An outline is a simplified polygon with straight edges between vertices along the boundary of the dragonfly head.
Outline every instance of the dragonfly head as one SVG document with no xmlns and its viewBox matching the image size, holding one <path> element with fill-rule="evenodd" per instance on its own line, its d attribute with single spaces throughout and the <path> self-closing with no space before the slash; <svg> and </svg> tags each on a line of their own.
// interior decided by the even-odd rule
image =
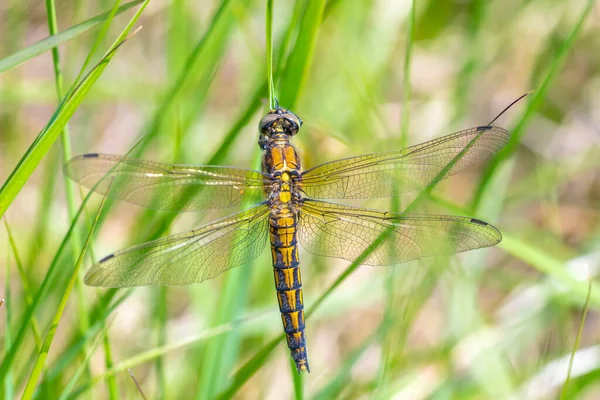
<svg viewBox="0 0 600 400">
<path fill-rule="evenodd" d="M 261 136 L 261 141 L 263 138 L 267 140 L 273 136 L 284 134 L 291 137 L 297 133 L 302 125 L 302 120 L 292 112 L 283 108 L 277 107 L 270 111 L 266 116 L 262 118 L 259 124 L 259 128 Z"/>
</svg>

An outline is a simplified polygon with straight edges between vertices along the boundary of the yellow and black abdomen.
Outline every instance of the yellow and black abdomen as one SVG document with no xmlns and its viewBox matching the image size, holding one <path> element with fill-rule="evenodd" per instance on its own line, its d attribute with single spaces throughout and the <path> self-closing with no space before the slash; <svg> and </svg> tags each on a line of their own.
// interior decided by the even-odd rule
<svg viewBox="0 0 600 400">
<path fill-rule="evenodd" d="M 296 364 L 298 371 L 309 371 L 309 366 L 307 356 L 305 334 L 305 320 L 301 277 L 299 265 L 296 225 L 296 216 L 285 206 L 281 211 L 270 217 L 270 234 L 274 273 L 277 295 L 283 324 L 291 354 Z"/>
</svg>

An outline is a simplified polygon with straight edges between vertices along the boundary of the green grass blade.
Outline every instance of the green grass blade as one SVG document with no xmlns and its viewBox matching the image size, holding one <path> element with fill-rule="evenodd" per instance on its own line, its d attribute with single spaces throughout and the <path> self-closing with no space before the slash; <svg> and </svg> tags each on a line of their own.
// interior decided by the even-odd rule
<svg viewBox="0 0 600 400">
<path fill-rule="evenodd" d="M 96 339 L 92 345 L 87 349 L 87 354 L 85 355 L 84 362 L 80 363 L 75 373 L 66 385 L 59 398 L 59 400 L 64 400 L 68 399 L 75 386 L 76 383 L 80 377 L 86 373 L 86 370 L 94 351 L 100 343 L 101 338 L 106 338 L 107 336 L 108 324 L 104 324 L 104 329 Z M 110 389 L 109 393 L 112 399 L 115 394 Z"/>
<path fill-rule="evenodd" d="M 105 367 L 108 371 L 113 367 L 114 363 L 112 353 L 112 349 L 107 329 L 106 328 L 106 324 L 103 319 L 100 323 L 105 328 L 102 339 L 103 343 L 103 347 L 105 363 Z M 109 395 L 109 400 L 115 400 L 120 398 L 116 379 L 113 375 L 107 378 L 107 388 Z"/>
<path fill-rule="evenodd" d="M 510 130 L 512 135 L 510 141 L 490 162 L 485 169 L 474 198 L 474 208 L 476 208 L 500 165 L 512 155 L 514 154 L 519 147 L 526 127 L 536 111 L 540 106 L 548 91 L 561 69 L 564 65 L 571 50 L 579 37 L 582 28 L 592 10 L 596 0 L 588 0 L 576 23 L 560 47 L 551 64 L 539 88 L 535 88 L 535 92 L 529 96 L 530 98 L 523 114 L 514 128 Z"/>
<path fill-rule="evenodd" d="M 90 328 L 83 337 L 75 333 L 64 350 L 56 359 L 48 369 L 44 375 L 44 380 L 41 385 L 46 384 L 50 386 L 56 385 L 56 381 L 61 380 L 63 372 L 77 362 L 76 358 L 81 353 L 81 349 L 89 343 L 93 343 L 97 335 L 102 333 L 107 325 L 106 321 L 112 314 L 129 296 L 132 290 L 125 290 L 120 293 L 119 297 L 113 298 L 105 295 L 99 302 L 102 304 L 109 304 L 103 307 L 95 306 L 90 314 L 92 315 Z M 109 380 L 115 376 L 108 378 Z"/>
<path fill-rule="evenodd" d="M 0 73 L 19 65 L 31 59 L 64 43 L 69 41 L 91 29 L 97 25 L 107 20 L 110 16 L 111 12 L 107 12 L 87 20 L 68 29 L 62 32 L 44 39 L 20 51 L 0 60 Z M 134 0 L 119 7 L 115 15 L 120 14 L 143 2 L 145 0 Z"/>
<path fill-rule="evenodd" d="M 203 357 L 197 399 L 212 398 L 225 387 L 229 381 L 230 372 L 238 355 L 240 343 L 240 324 L 235 324 L 233 330 L 210 340 L 207 344 Z M 239 320 L 241 313 L 247 305 L 248 285 L 253 270 L 252 265 L 257 262 L 255 260 L 244 268 L 238 269 L 233 273 L 227 275 L 223 284 L 220 297 L 213 318 L 213 326 Z M 254 169 L 260 168 L 261 160 L 259 150 L 255 147 L 255 156 Z M 245 204 L 242 208 L 249 206 L 249 204 Z"/>
<path fill-rule="evenodd" d="M 31 284 L 21 260 L 12 232 L 6 218 L 3 218 L 5 227 L 9 241 L 10 246 L 12 250 L 20 277 L 27 306 L 30 307 L 33 301 L 32 298 L 32 293 Z M 31 320 L 31 326 L 37 349 L 40 349 L 42 345 L 39 324 L 37 317 L 33 316 Z M 9 282 L 8 278 L 6 282 Z"/>
<path fill-rule="evenodd" d="M 392 328 L 396 319 L 394 316 L 397 312 L 396 307 L 397 303 L 395 299 L 398 271 L 396 268 L 392 268 L 389 273 L 389 277 L 386 281 L 385 289 L 386 291 L 386 299 L 384 313 L 380 327 L 381 333 L 381 358 L 382 360 L 376 379 L 377 388 L 384 387 L 387 376 L 390 350 L 392 347 L 394 338 L 391 334 Z M 414 34 L 416 18 L 416 0 L 412 0 L 406 30 L 406 47 L 404 57 L 403 74 L 402 109 L 399 146 L 402 148 L 407 146 L 409 137 L 410 122 L 411 84 L 411 66 L 414 41 Z M 390 200 L 390 210 L 393 212 L 399 212 L 401 207 L 400 198 L 397 197 Z"/>
<path fill-rule="evenodd" d="M 262 347 L 255 355 L 236 371 L 228 388 L 221 392 L 215 399 L 222 400 L 231 399 L 239 390 L 256 372 L 265 362 L 278 345 L 285 339 L 285 335 L 282 334 L 268 343 L 268 344 Z"/>
<path fill-rule="evenodd" d="M 5 354 L 11 349 L 12 343 L 11 325 L 12 323 L 12 298 L 10 280 L 11 275 L 10 266 L 9 254 L 7 251 L 6 258 L 6 263 L 4 293 L 5 298 L 0 298 L 0 310 L 4 312 L 5 316 L 4 335 L 4 342 Z M 3 394 L 5 399 L 13 399 L 15 389 L 12 374 L 8 373 L 4 378 L 0 380 L 2 383 L 1 387 L 3 387 Z M 9 241 L 11 236 L 9 235 Z"/>
<path fill-rule="evenodd" d="M 167 342 L 167 335 L 168 313 L 167 307 L 168 299 L 168 287 L 159 287 L 154 306 L 154 311 L 156 323 L 157 337 L 157 345 L 160 347 L 165 346 Z M 163 357 L 156 357 L 155 366 L 157 378 L 156 384 L 157 388 L 157 398 L 162 399 L 168 398 L 167 388 L 168 390 L 167 380 Z M 112 367 L 107 362 L 107 370 Z M 108 378 L 114 380 L 112 376 Z"/>
<path fill-rule="evenodd" d="M 81 277 L 77 277 L 76 286 L 76 293 L 78 309 L 79 332 L 83 335 L 89 328 L 85 298 L 83 291 L 83 283 Z M 58 47 L 53 47 L 51 51 L 54 69 L 55 81 L 58 103 L 60 103 L 64 96 L 64 80 L 61 68 L 60 57 Z M 76 213 L 75 185 L 70 180 L 65 183 L 65 193 L 67 201 L 68 218 L 71 220 Z M 48 20 L 49 35 L 53 36 L 58 34 L 58 28 L 55 4 L 53 0 L 46 0 L 46 9 Z M 64 128 L 60 135 L 61 146 L 63 158 L 63 162 L 67 162 L 71 157 L 71 151 L 68 124 L 65 124 Z M 77 249 L 81 244 L 78 229 L 73 234 L 72 258 L 73 262 L 77 262 Z M 103 25 L 105 27 L 110 25 L 117 9 L 118 1 Z M 86 62 L 81 69 L 82 73 L 86 68 Z M 89 365 L 85 368 L 89 375 Z M 93 52 L 93 50 L 88 55 L 89 58 Z"/>
<path fill-rule="evenodd" d="M 352 352 L 342 365 L 335 375 L 326 386 L 321 389 L 313 398 L 317 400 L 324 400 L 338 398 L 342 398 L 342 391 L 352 385 L 352 370 L 361 357 L 379 338 L 379 332 L 375 332 L 365 340 L 354 350 Z"/>
<path fill-rule="evenodd" d="M 30 267 L 35 265 L 47 243 L 49 238 L 48 229 L 51 224 L 50 219 L 42 217 L 50 215 L 54 197 L 57 178 L 60 176 L 57 172 L 59 170 L 58 166 L 60 162 L 58 151 L 50 151 L 46 161 L 42 180 L 45 184 L 40 197 L 40 203 L 38 207 L 35 227 L 33 235 L 32 244 L 30 245 L 25 258 L 25 265 Z"/>
<path fill-rule="evenodd" d="M 120 36 L 119 40 L 110 48 L 106 55 L 75 89 L 70 97 L 66 99 L 57 110 L 46 127 L 42 131 L 14 169 L 0 191 L 0 216 L 3 216 L 7 209 L 43 158 L 47 153 L 64 128 L 66 124 L 82 102 L 88 92 L 98 79 L 114 55 L 119 46 L 123 43 L 132 26 L 138 19 L 149 0 L 146 0 L 132 19 Z"/>
<path fill-rule="evenodd" d="M 577 279 L 565 268 L 565 262 L 553 256 L 546 251 L 533 245 L 529 244 L 513 235 L 504 231 L 502 241 L 497 245 L 516 258 L 521 260 L 541 272 L 553 278 L 558 282 L 567 287 L 580 298 L 585 298 L 588 294 L 588 284 Z M 466 210 L 436 196 L 431 196 L 431 199 L 437 203 L 458 214 L 464 214 Z M 597 308 L 600 308 L 600 296 L 598 293 L 600 285 L 592 283 L 593 289 L 590 295 L 590 304 Z"/>
<path fill-rule="evenodd" d="M 104 204 L 104 199 L 99 208 L 96 217 L 87 237 L 86 241 L 69 280 L 62 297 L 53 317 L 50 328 L 46 335 L 44 342 L 36 360 L 31 374 L 24 391 L 22 398 L 27 399 L 32 398 L 36 386 L 45 364 L 45 362 L 66 305 L 68 299 L 77 279 L 81 265 L 85 256 L 86 251 L 90 244 L 98 219 L 100 213 Z"/>
<path fill-rule="evenodd" d="M 195 46 L 186 60 L 180 72 L 168 89 L 160 105 L 154 113 L 150 122 L 142 129 L 144 133 L 126 154 L 133 157 L 140 157 L 148 146 L 159 137 L 174 107 L 177 103 L 199 79 L 202 88 L 196 87 L 194 91 L 202 98 L 205 94 L 208 86 L 213 80 L 213 71 L 217 66 L 221 56 L 216 57 L 214 51 L 218 53 L 230 31 L 231 25 L 230 0 L 225 0 L 215 12 L 207 30 Z M 153 224 L 153 230 L 148 234 L 148 227 L 141 221 L 147 221 L 151 212 L 149 211 L 139 218 L 141 225 L 132 229 L 139 236 L 132 238 L 133 243 L 154 239 L 164 234 L 177 215 L 170 213 L 161 218 Z M 232 144 L 239 131 L 235 131 L 228 136 L 220 151 L 224 152 L 215 154 L 212 159 L 221 158 L 228 147 Z M 101 221 L 114 204 L 114 199 L 108 199 Z M 193 100 L 194 106 L 192 114 L 196 114 L 204 100 Z M 248 120 L 244 120 L 242 124 L 234 124 L 239 128 L 243 127 Z M 200 65 L 205 58 L 211 61 Z M 187 121 L 188 126 L 192 121 Z"/>
<path fill-rule="evenodd" d="M 526 243 L 510 234 L 503 232 L 503 239 L 499 246 L 513 256 L 522 260 L 538 270 L 552 277 L 565 286 L 581 299 L 587 297 L 588 293 L 588 284 L 577 279 L 565 269 L 565 263 L 553 257 L 545 251 Z M 596 308 L 600 308 L 600 288 L 598 284 L 592 283 L 593 287 L 590 295 L 590 303 Z"/>
<path fill-rule="evenodd" d="M 303 16 L 294 48 L 291 52 L 280 82 L 280 102 L 283 107 L 293 109 L 302 93 L 303 88 L 306 83 L 312 62 L 318 34 L 323 18 L 326 0 L 314 0 L 308 2 Z"/>
<path fill-rule="evenodd" d="M 187 8 L 188 4 L 187 0 L 175 0 L 169 10 L 169 18 L 168 43 L 165 64 L 169 75 L 176 76 L 181 71 L 185 64 L 187 54 L 191 49 Z M 169 316 L 168 309 L 169 287 L 160 287 L 153 296 L 154 320 L 154 325 L 156 329 L 156 346 L 166 346 L 168 340 L 167 328 Z M 182 142 L 184 135 L 184 130 L 181 124 L 182 115 L 185 108 L 185 99 L 180 99 L 173 106 L 169 113 L 169 118 L 171 128 L 173 152 L 172 160 L 175 164 L 182 159 Z M 160 399 L 170 398 L 171 394 L 168 383 L 166 361 L 163 357 L 157 357 L 154 366 L 156 373 L 156 391 L 155 398 Z M 116 380 L 115 376 L 108 376 L 109 387 Z M 107 362 L 106 370 L 110 370 L 112 366 L 112 361 L 110 366 Z"/>
<path fill-rule="evenodd" d="M 103 41 L 107 37 L 108 30 L 111 25 L 112 21 L 116 15 L 118 15 L 120 0 L 116 0 L 111 10 L 107 14 L 106 20 L 104 22 L 94 42 L 83 63 L 79 73 L 73 83 L 73 87 L 79 84 L 87 68 L 90 64 L 92 59 Z M 67 159 L 65 162 L 69 160 Z"/>
<path fill-rule="evenodd" d="M 20 181 L 16 181 L 17 185 L 12 187 L 18 191 L 26 179 L 26 177 L 35 167 L 35 163 L 39 161 L 44 155 L 46 150 L 51 146 L 52 142 L 61 131 L 60 122 L 60 118 L 64 118 L 64 124 L 68 119 L 68 115 L 65 119 L 65 112 L 73 113 L 77 104 L 81 101 L 82 95 L 86 93 L 105 67 L 107 63 L 113 55 L 115 50 L 123 41 L 119 41 L 109 52 L 99 65 L 91 71 L 80 85 L 76 86 L 70 97 L 59 108 L 50 123 L 30 148 L 19 164 L 17 168 L 6 182 L 0 195 L 1 201 L 7 201 L 7 191 L 19 176 L 26 176 Z M 28 321 L 32 320 L 35 309 L 46 292 L 50 279 L 45 279 L 34 300 L 34 302 L 27 310 L 23 319 L 23 323 L 15 340 L 15 345 L 7 355 L 0 369 L 0 376 L 5 376 L 25 335 L 25 327 L 27 327 Z M 60 248 L 47 275 L 47 278 L 52 277 L 53 266 L 57 265 L 58 256 L 63 250 L 67 238 L 72 234 L 73 226 L 71 228 Z M 131 21 L 127 29 L 120 36 L 125 37 L 132 25 L 138 18 L 145 5 L 143 5 Z M 41 151 L 39 147 L 40 143 L 44 144 L 43 140 L 48 138 L 48 133 L 52 133 L 52 138 L 46 142 L 46 148 Z M 28 162 L 30 163 L 29 170 L 18 169 L 22 167 L 27 167 Z M 26 173 L 19 175 L 20 172 Z M 33 155 L 33 158 L 27 158 Z M 51 128 L 55 128 L 53 132 Z"/>
<path fill-rule="evenodd" d="M 561 392 L 560 398 L 561 400 L 566 398 L 567 391 L 571 376 L 573 365 L 575 355 L 578 349 L 580 344 L 584 326 L 585 326 L 585 322 L 589 308 L 590 301 L 590 297 L 592 292 L 592 279 L 588 275 L 588 290 L 586 298 L 584 303 L 582 316 L 580 321 L 576 338 L 571 355 L 569 361 L 567 376 Z"/>
<path fill-rule="evenodd" d="M 266 53 L 267 75 L 268 88 L 269 106 L 270 109 L 274 109 L 275 105 L 275 100 L 274 102 L 275 95 L 273 83 L 273 55 L 272 32 L 272 24 L 273 4 L 273 0 L 267 0 L 266 11 Z"/>
<path fill-rule="evenodd" d="M 222 56 L 223 47 L 233 28 L 233 21 L 231 0 L 223 0 L 214 14 L 207 30 L 191 52 L 181 72 L 167 91 L 166 95 L 147 126 L 143 129 L 144 133 L 141 137 L 127 154 L 133 157 L 140 157 L 149 144 L 156 139 L 165 128 L 165 122 L 169 121 L 174 105 L 193 87 L 195 92 L 193 98 L 194 108 L 189 110 L 179 128 L 184 132 L 188 130 L 200 108 L 204 102 L 207 91 L 214 79 L 214 73 Z M 170 213 L 161 218 L 153 224 L 153 229 L 149 232 L 143 221 L 147 221 L 152 211 L 147 211 L 139 220 L 142 225 L 133 229 L 137 234 L 131 242 L 138 243 L 157 238 L 162 235 L 176 218 L 176 214 Z M 224 154 L 215 154 L 208 164 L 213 164 L 212 160 Z M 204 58 L 209 59 L 209 63 L 200 63 Z M 111 209 L 112 201 L 106 209 Z"/>
<path fill-rule="evenodd" d="M 215 327 L 204 330 L 199 333 L 181 340 L 161 346 L 152 349 L 141 353 L 115 364 L 111 369 L 97 375 L 89 382 L 84 383 L 74 392 L 74 396 L 86 392 L 96 385 L 109 377 L 114 376 L 129 369 L 149 362 L 165 355 L 171 352 L 185 348 L 208 339 L 228 333 L 236 327 L 233 323 L 227 323 Z M 257 322 L 258 318 L 249 318 L 246 322 Z"/>
<path fill-rule="evenodd" d="M 480 38 L 486 37 L 481 34 L 481 30 L 485 25 L 486 8 L 490 3 L 484 0 L 475 0 L 468 3 L 469 17 L 468 24 L 466 28 L 466 36 L 464 40 L 465 52 L 460 70 L 457 76 L 454 92 L 454 116 L 450 125 L 454 126 L 456 122 L 468 115 L 470 111 L 470 97 L 472 88 L 478 77 L 479 72 L 486 66 L 481 62 L 482 54 L 485 49 Z"/>
<path fill-rule="evenodd" d="M 0 365 L 0 380 L 3 380 L 7 375 L 14 360 L 20 349 L 21 344 L 24 339 L 35 312 L 42 300 L 46 296 L 55 275 L 56 268 L 59 264 L 59 260 L 63 253 L 71 237 L 77 221 L 82 212 L 85 205 L 94 192 L 90 192 L 83 201 L 64 238 L 55 254 L 41 286 L 38 289 L 31 305 L 26 310 L 22 318 L 20 327 L 18 332 L 14 339 L 12 347 Z"/>
<path fill-rule="evenodd" d="M 298 373 L 296 365 L 294 360 L 289 356 L 290 373 L 292 377 L 293 386 L 294 390 L 294 397 L 296 400 L 300 400 L 304 399 L 304 388 L 303 383 L 305 374 Z"/>
<path fill-rule="evenodd" d="M 190 89 L 194 79 L 199 72 L 203 72 L 202 79 L 211 83 L 213 75 L 211 71 L 215 69 L 220 58 L 217 60 L 210 58 L 210 65 L 200 66 L 204 70 L 198 71 L 199 67 L 198 65 L 214 37 L 222 35 L 221 31 L 227 31 L 228 18 L 230 18 L 230 6 L 231 0 L 223 0 L 215 12 L 207 30 L 191 51 L 180 73 L 169 88 L 160 105 L 154 114 L 152 119 L 148 125 L 144 127 L 143 131 L 146 132 L 127 155 L 138 157 L 142 154 L 148 144 L 160 134 L 165 122 L 170 114 L 171 109 L 178 99 L 182 96 L 185 89 Z M 222 42 L 224 38 L 216 38 L 216 41 Z M 195 112 L 199 112 L 196 107 Z M 209 71 L 208 76 L 206 71 Z"/>
<path fill-rule="evenodd" d="M 410 115 L 411 87 L 411 64 L 412 60 L 413 44 L 416 16 L 416 0 L 412 0 L 410 12 L 407 27 L 407 32 L 406 47 L 403 68 L 403 82 L 402 105 L 401 128 L 400 147 L 406 147 L 408 142 L 410 123 L 409 119 Z"/>
</svg>

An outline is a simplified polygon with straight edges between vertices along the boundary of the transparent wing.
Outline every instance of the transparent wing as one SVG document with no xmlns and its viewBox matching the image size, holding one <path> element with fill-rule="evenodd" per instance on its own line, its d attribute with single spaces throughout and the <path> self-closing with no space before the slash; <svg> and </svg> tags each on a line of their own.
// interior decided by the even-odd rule
<svg viewBox="0 0 600 400">
<path fill-rule="evenodd" d="M 443 178 L 453 175 L 490 157 L 501 149 L 510 140 L 510 134 L 501 127 L 482 126 L 462 131 L 404 149 L 383 153 L 365 155 L 333 161 L 305 171 L 302 175 L 302 188 L 308 197 L 327 199 L 360 199 L 385 197 L 427 187 L 462 150 L 466 149 L 463 157 L 444 174 Z"/>
<path fill-rule="evenodd" d="M 92 286 L 112 287 L 117 288 L 150 285 L 185 285 L 211 279 L 229 269 L 243 264 L 257 257 L 266 248 L 268 233 L 268 219 L 269 209 L 264 203 L 253 208 L 216 221 L 192 231 L 163 238 L 117 252 L 106 257 L 91 267 L 85 277 L 85 283 Z"/>
<path fill-rule="evenodd" d="M 423 257 L 461 252 L 495 245 L 501 241 L 502 237 L 499 231 L 491 225 L 473 218 L 438 215 L 398 214 L 346 206 L 309 199 L 305 199 L 300 211 L 298 235 L 300 243 L 308 251 L 318 255 L 339 258 L 353 261 L 367 250 L 371 251 L 361 263 L 374 266 L 396 264 Z"/>
<path fill-rule="evenodd" d="M 72 158 L 65 166 L 65 172 L 70 178 L 99 193 L 108 195 L 147 208 L 171 211 L 193 211 L 231 207 L 239 204 L 244 200 L 254 203 L 264 200 L 264 188 L 269 182 L 268 176 L 258 171 L 217 166 L 175 165 L 158 163 L 119 156 L 92 154 Z"/>
</svg>

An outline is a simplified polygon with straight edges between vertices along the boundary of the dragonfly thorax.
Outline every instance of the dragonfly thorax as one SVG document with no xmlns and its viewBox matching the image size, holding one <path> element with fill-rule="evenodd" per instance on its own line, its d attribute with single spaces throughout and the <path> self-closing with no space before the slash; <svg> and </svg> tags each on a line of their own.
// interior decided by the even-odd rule
<svg viewBox="0 0 600 400">
<path fill-rule="evenodd" d="M 268 195 L 268 200 L 273 211 L 278 212 L 281 207 L 294 210 L 302 203 L 302 195 L 298 183 L 293 179 L 286 182 L 279 180 L 274 183 Z"/>
</svg>

